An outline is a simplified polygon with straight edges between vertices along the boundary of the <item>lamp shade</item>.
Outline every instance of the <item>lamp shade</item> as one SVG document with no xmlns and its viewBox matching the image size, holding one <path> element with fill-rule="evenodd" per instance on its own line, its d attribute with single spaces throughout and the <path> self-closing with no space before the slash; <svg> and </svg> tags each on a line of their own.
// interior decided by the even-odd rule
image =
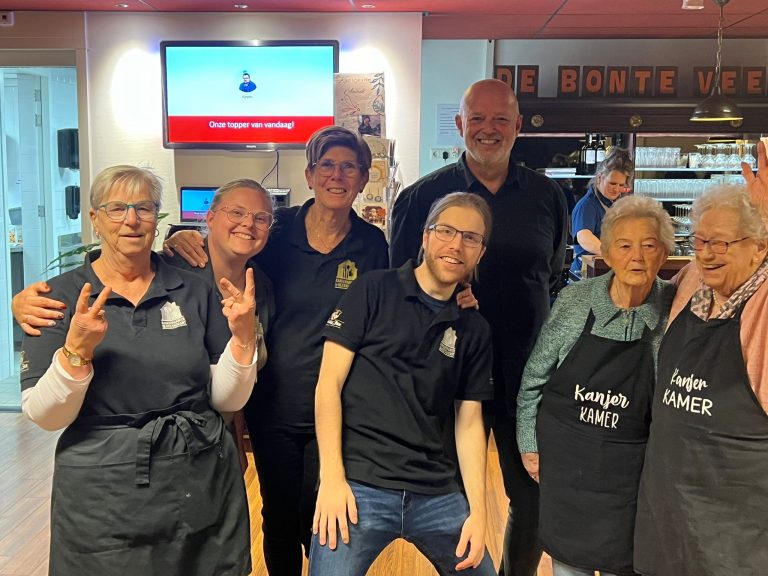
<svg viewBox="0 0 768 576">
<path fill-rule="evenodd" d="M 708 121 L 712 122 L 723 121 L 742 120 L 743 116 L 737 104 L 716 91 L 698 105 L 693 112 L 690 121 Z"/>
</svg>

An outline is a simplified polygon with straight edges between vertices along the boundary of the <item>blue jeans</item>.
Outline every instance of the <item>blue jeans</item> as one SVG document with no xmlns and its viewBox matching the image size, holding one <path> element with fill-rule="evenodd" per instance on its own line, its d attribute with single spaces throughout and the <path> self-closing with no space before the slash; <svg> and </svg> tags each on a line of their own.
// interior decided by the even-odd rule
<svg viewBox="0 0 768 576">
<path fill-rule="evenodd" d="M 455 556 L 455 549 L 458 544 L 462 527 L 469 514 L 469 509 L 465 497 L 459 492 L 436 495 L 417 494 L 407 491 L 377 488 L 353 482 L 348 482 L 355 497 L 358 514 L 358 524 L 349 524 L 349 544 L 345 544 L 339 539 L 336 550 L 320 545 L 318 535 L 313 536 L 311 548 L 309 576 L 364 576 L 370 566 L 385 547 L 397 538 L 402 538 L 411 543 L 432 563 L 441 575 L 466 574 L 486 576 L 496 575 L 493 563 L 486 549 L 484 558 L 478 568 L 456 572 L 455 567 L 462 559 Z"/>
</svg>

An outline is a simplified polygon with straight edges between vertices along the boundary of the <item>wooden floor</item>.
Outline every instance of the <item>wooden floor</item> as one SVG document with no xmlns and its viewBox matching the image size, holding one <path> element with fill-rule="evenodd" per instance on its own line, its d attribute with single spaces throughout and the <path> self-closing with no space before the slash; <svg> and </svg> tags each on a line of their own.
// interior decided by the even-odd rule
<svg viewBox="0 0 768 576">
<path fill-rule="evenodd" d="M 0 412 L 0 576 L 43 576 L 47 574 L 49 537 L 49 509 L 54 446 L 58 435 L 41 430 L 19 414 Z M 368 572 L 368 576 L 431 576 L 437 574 L 429 563 L 409 544 L 399 541 L 386 549 Z M 494 563 L 498 566 L 507 506 L 494 445 L 491 445 L 488 470 L 488 545 Z M 263 560 L 259 490 L 252 460 L 245 477 L 252 523 L 252 555 L 254 566 L 253 576 L 267 576 Z M 539 568 L 538 576 L 551 576 L 551 563 L 545 558 Z"/>
</svg>

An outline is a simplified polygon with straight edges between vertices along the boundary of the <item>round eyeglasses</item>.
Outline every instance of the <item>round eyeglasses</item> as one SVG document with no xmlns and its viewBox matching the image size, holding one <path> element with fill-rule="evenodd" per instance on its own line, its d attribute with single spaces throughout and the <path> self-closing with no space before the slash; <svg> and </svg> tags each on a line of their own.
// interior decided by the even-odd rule
<svg viewBox="0 0 768 576">
<path fill-rule="evenodd" d="M 151 222 L 157 220 L 159 205 L 152 201 L 143 201 L 131 204 L 120 201 L 112 201 L 99 205 L 99 209 L 102 209 L 110 220 L 114 222 L 122 222 L 126 219 L 129 209 L 133 208 L 136 214 L 137 220 Z"/>
<path fill-rule="evenodd" d="M 252 217 L 254 226 L 259 230 L 264 231 L 269 231 L 276 221 L 273 215 L 268 212 L 252 212 L 239 207 L 225 206 L 213 212 L 224 212 L 230 222 L 237 224 L 241 224 L 250 216 Z"/>
<path fill-rule="evenodd" d="M 356 163 L 347 161 L 339 163 L 329 160 L 322 160 L 313 164 L 312 167 L 320 175 L 325 177 L 333 175 L 338 167 L 341 171 L 342 175 L 346 177 L 353 177 L 359 175 L 362 167 Z"/>
<path fill-rule="evenodd" d="M 481 246 L 484 242 L 484 235 L 475 232 L 459 230 L 449 225 L 437 224 L 433 224 L 428 227 L 427 230 L 434 232 L 436 238 L 441 241 L 445 242 L 449 242 L 453 240 L 457 234 L 461 235 L 463 245 L 467 247 L 474 248 Z"/>
</svg>

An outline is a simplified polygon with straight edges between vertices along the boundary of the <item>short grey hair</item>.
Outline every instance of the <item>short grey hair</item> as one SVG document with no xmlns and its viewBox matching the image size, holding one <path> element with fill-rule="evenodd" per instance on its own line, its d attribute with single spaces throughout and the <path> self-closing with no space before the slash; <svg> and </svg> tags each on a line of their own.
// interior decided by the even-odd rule
<svg viewBox="0 0 768 576">
<path fill-rule="evenodd" d="M 123 187 L 128 195 L 132 197 L 141 193 L 148 192 L 151 198 L 159 208 L 162 200 L 162 181 L 151 169 L 127 165 L 116 165 L 102 170 L 93 181 L 90 192 L 90 202 L 92 210 L 97 210 L 104 202 L 114 188 Z"/>
<path fill-rule="evenodd" d="M 250 179 L 237 179 L 226 183 L 216 190 L 209 207 L 209 211 L 214 211 L 224 199 L 227 194 L 233 190 L 239 188 L 244 188 L 252 190 L 257 194 L 261 195 L 267 202 L 269 206 L 269 212 L 273 214 L 274 206 L 272 198 L 263 186 L 254 180 Z"/>
<path fill-rule="evenodd" d="M 601 227 L 601 249 L 604 254 L 608 252 L 613 242 L 615 229 L 622 220 L 645 218 L 653 221 L 656 225 L 658 239 L 666 249 L 669 254 L 673 253 L 675 247 L 674 230 L 670 216 L 659 202 L 649 197 L 630 195 L 616 200 L 606 212 Z"/>
<path fill-rule="evenodd" d="M 690 215 L 693 231 L 697 228 L 703 215 L 711 209 L 722 209 L 734 211 L 738 215 L 740 232 L 746 236 L 758 240 L 768 240 L 768 230 L 757 207 L 751 203 L 747 189 L 743 186 L 735 185 L 717 185 L 710 188 L 693 203 Z"/>
</svg>

